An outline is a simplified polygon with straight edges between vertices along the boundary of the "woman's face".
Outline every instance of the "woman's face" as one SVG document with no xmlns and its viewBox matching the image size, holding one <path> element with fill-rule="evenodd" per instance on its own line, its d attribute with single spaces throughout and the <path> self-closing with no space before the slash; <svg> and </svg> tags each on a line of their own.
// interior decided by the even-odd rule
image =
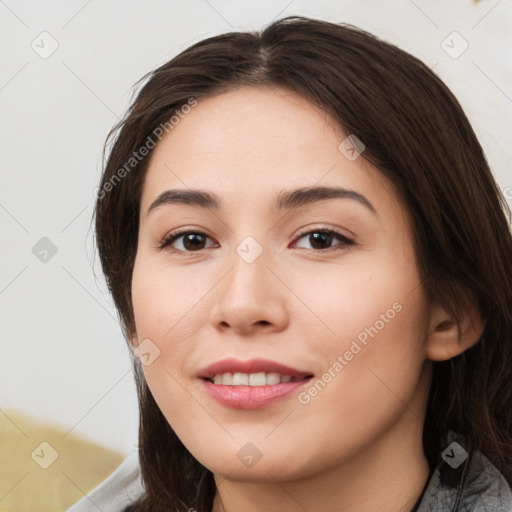
<svg viewBox="0 0 512 512">
<path fill-rule="evenodd" d="M 425 343 L 429 312 L 418 275 L 407 217 L 386 178 L 365 160 L 332 118 L 297 94 L 281 89 L 246 87 L 198 102 L 161 141 L 153 152 L 142 194 L 138 248 L 133 274 L 132 291 L 137 334 L 134 338 L 150 390 L 170 425 L 191 453 L 213 473 L 235 480 L 288 480 L 306 477 L 371 452 L 374 447 L 421 435 L 428 384 Z M 170 235 L 184 231 L 193 233 L 172 239 Z"/>
</svg>

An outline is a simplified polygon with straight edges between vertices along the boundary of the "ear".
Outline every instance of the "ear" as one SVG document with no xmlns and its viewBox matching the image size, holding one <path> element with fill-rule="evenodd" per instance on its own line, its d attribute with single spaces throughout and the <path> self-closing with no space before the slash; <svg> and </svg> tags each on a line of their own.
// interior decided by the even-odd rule
<svg viewBox="0 0 512 512">
<path fill-rule="evenodd" d="M 485 325 L 477 308 L 473 304 L 470 309 L 461 319 L 460 332 L 454 317 L 448 314 L 438 303 L 431 306 L 430 322 L 427 343 L 427 347 L 426 357 L 433 361 L 443 361 L 448 360 L 457 356 L 477 343 L 481 336 Z"/>
</svg>

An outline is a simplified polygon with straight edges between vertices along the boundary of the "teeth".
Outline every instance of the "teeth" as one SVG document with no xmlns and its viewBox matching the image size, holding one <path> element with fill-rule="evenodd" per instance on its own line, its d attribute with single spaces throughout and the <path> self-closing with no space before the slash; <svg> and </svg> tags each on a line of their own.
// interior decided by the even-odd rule
<svg viewBox="0 0 512 512">
<path fill-rule="evenodd" d="M 280 383 L 281 379 L 280 375 L 277 373 L 269 373 L 267 374 L 266 375 L 266 384 L 269 385 L 274 385 Z"/>
<path fill-rule="evenodd" d="M 241 373 L 233 373 L 232 385 L 236 386 L 243 385 L 247 386 L 249 383 L 249 375 Z"/>
<path fill-rule="evenodd" d="M 231 373 L 227 373 L 221 375 L 223 385 L 232 385 L 233 383 L 233 376 Z"/>
<path fill-rule="evenodd" d="M 280 375 L 279 373 L 271 372 L 268 373 L 262 372 L 248 374 L 244 373 L 232 373 L 216 374 L 213 379 L 214 384 L 230 385 L 235 386 L 256 386 L 275 385 L 281 383 L 286 383 L 298 380 L 299 379 L 286 375 Z"/>
<path fill-rule="evenodd" d="M 261 373 L 257 373 L 249 374 L 248 379 L 248 384 L 251 386 L 265 386 L 266 384 L 266 374 L 263 372 L 259 372 Z"/>
</svg>

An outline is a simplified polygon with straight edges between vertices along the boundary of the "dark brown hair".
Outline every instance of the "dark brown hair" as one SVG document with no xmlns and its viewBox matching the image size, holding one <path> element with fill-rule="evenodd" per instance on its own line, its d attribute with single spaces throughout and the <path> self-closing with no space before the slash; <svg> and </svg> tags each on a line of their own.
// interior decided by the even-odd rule
<svg viewBox="0 0 512 512">
<path fill-rule="evenodd" d="M 288 17 L 272 23 L 260 32 L 234 32 L 212 37 L 196 43 L 145 77 L 138 93 L 123 121 L 109 133 L 104 154 L 108 153 L 95 210 L 96 239 L 102 266 L 127 339 L 135 332 L 131 292 L 131 279 L 137 247 L 140 201 L 149 155 L 119 177 L 119 170 L 173 113 L 192 99 L 199 101 L 243 85 L 281 87 L 294 91 L 329 113 L 347 133 L 356 135 L 365 145 L 364 157 L 376 166 L 396 188 L 411 218 L 419 272 L 426 294 L 458 319 L 475 303 L 487 325 L 477 344 L 449 361 L 435 362 L 423 437 L 424 450 L 431 467 L 435 464 L 443 433 L 449 428 L 466 436 L 469 446 L 484 453 L 512 483 L 512 242 L 510 230 L 510 211 L 492 175 L 482 149 L 457 99 L 428 67 L 409 54 L 356 27 L 299 17 Z M 129 509 L 135 511 L 211 511 L 215 491 L 213 474 L 197 462 L 177 437 L 159 409 L 145 381 L 139 360 L 133 357 L 140 409 L 139 456 L 146 493 Z"/>
</svg>

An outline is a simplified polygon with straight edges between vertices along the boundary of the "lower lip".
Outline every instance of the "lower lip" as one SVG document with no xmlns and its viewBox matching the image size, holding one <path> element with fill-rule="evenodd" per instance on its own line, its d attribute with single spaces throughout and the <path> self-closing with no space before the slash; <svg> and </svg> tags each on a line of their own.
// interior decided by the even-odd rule
<svg viewBox="0 0 512 512">
<path fill-rule="evenodd" d="M 232 386 L 215 384 L 207 380 L 202 380 L 204 387 L 209 396 L 224 406 L 239 409 L 259 409 L 267 406 L 284 397 L 288 396 L 302 386 L 308 383 L 312 379 L 308 378 L 303 380 L 286 383 L 280 383 L 275 385 L 259 386 Z"/>
</svg>

